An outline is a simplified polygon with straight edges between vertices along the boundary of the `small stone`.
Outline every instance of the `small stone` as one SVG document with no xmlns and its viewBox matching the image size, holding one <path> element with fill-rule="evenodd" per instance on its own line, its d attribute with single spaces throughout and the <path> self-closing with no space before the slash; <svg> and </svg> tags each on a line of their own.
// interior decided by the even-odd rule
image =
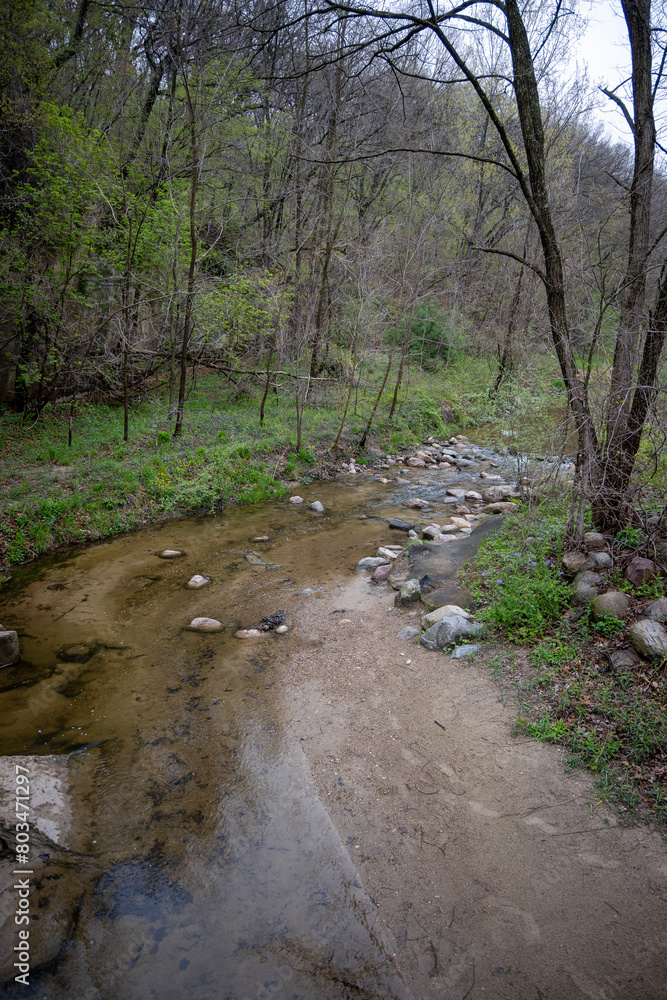
<svg viewBox="0 0 667 1000">
<path fill-rule="evenodd" d="M 582 540 L 587 549 L 591 551 L 599 551 L 605 549 L 606 545 L 606 541 L 603 534 L 592 531 L 583 533 Z"/>
<path fill-rule="evenodd" d="M 163 559 L 174 559 L 183 556 L 185 553 L 179 550 L 165 549 L 159 553 L 159 557 Z"/>
<path fill-rule="evenodd" d="M 647 618 L 656 621 L 667 621 L 667 597 L 663 596 L 649 605 L 645 612 Z"/>
<path fill-rule="evenodd" d="M 325 509 L 323 505 L 320 501 L 315 501 L 309 505 L 311 510 L 320 513 L 324 512 Z"/>
<path fill-rule="evenodd" d="M 374 569 L 382 565 L 386 564 L 389 560 L 383 557 L 378 556 L 376 557 L 365 557 L 358 561 L 355 568 L 357 570 L 363 570 Z"/>
<path fill-rule="evenodd" d="M 409 641 L 413 639 L 420 634 L 420 630 L 411 626 L 407 626 L 402 629 L 396 634 L 396 638 L 402 641 Z"/>
<path fill-rule="evenodd" d="M 408 532 L 415 529 L 415 524 L 411 523 L 398 519 L 391 519 L 389 522 L 389 527 L 393 529 Z"/>
<path fill-rule="evenodd" d="M 418 540 L 419 536 L 417 534 L 415 530 L 411 529 L 408 533 L 408 537 L 414 540 Z"/>
<path fill-rule="evenodd" d="M 198 589 L 203 587 L 210 583 L 211 578 L 207 576 L 200 574 L 196 574 L 188 581 L 187 586 L 192 589 Z"/>
<path fill-rule="evenodd" d="M 467 645 L 463 646 L 457 646 L 451 651 L 450 656 L 453 659 L 458 659 L 473 655 L 481 650 L 481 646 L 477 645 Z"/>
<path fill-rule="evenodd" d="M 458 488 L 449 488 L 445 491 L 447 495 L 457 498 L 465 498 L 466 492 L 464 489 Z"/>
<path fill-rule="evenodd" d="M 426 468 L 426 463 L 423 459 L 415 457 L 411 457 L 406 460 L 406 464 L 411 467 L 418 468 Z"/>
<path fill-rule="evenodd" d="M 639 655 L 647 659 L 661 659 L 667 656 L 667 631 L 659 622 L 648 619 L 643 619 L 634 623 L 630 629 L 630 635 L 633 646 Z"/>
<path fill-rule="evenodd" d="M 387 582 L 392 570 L 392 563 L 385 563 L 377 567 L 373 572 L 371 576 L 371 581 L 377 584 Z"/>
<path fill-rule="evenodd" d="M 83 663 L 87 662 L 95 653 L 95 646 L 82 643 L 72 643 L 63 647 L 57 651 L 58 658 L 66 662 Z"/>
<path fill-rule="evenodd" d="M 301 504 L 304 502 L 303 498 L 297 495 L 290 497 L 289 502 L 293 504 Z"/>
<path fill-rule="evenodd" d="M 6 630 L 2 629 L 0 632 L 0 667 L 10 666 L 16 663 L 21 659 L 17 632 L 13 630 Z"/>
<path fill-rule="evenodd" d="M 239 629 L 234 633 L 235 637 L 242 639 L 250 638 L 254 638 L 262 636 L 264 632 L 257 628 L 247 628 L 243 629 Z"/>
<path fill-rule="evenodd" d="M 415 578 L 411 578 L 403 583 L 395 599 L 395 604 L 398 606 L 408 607 L 413 603 L 420 601 L 421 595 L 421 589 L 419 580 Z"/>
<path fill-rule="evenodd" d="M 268 535 L 258 535 L 260 536 L 256 536 L 251 539 L 254 542 L 267 542 L 271 541 Z"/>
<path fill-rule="evenodd" d="M 214 619 L 206 617 L 197 617 L 192 620 L 187 628 L 197 631 L 210 632 L 220 631 L 223 627 L 221 623 Z"/>
<path fill-rule="evenodd" d="M 278 626 L 275 630 L 276 634 L 285 634 L 289 631 L 288 626 L 283 624 L 283 625 Z"/>
<path fill-rule="evenodd" d="M 413 509 L 423 509 L 429 506 L 429 502 L 419 498 L 410 498 L 402 502 L 402 506 Z"/>
<path fill-rule="evenodd" d="M 655 563 L 651 560 L 636 555 L 631 561 L 626 570 L 626 577 L 635 587 L 651 581 L 655 577 L 657 570 Z"/>
<path fill-rule="evenodd" d="M 470 490 L 466 492 L 465 497 L 468 500 L 478 501 L 482 501 L 483 499 L 482 495 L 476 491 Z"/>
<path fill-rule="evenodd" d="M 626 594 L 616 591 L 609 591 L 598 596 L 593 599 L 590 606 L 594 620 L 599 620 L 600 618 L 612 616 L 622 620 L 626 618 L 630 608 L 630 599 Z"/>
<path fill-rule="evenodd" d="M 450 519 L 451 523 L 459 528 L 463 528 L 470 527 L 470 523 L 466 519 L 462 517 L 452 516 Z"/>
</svg>

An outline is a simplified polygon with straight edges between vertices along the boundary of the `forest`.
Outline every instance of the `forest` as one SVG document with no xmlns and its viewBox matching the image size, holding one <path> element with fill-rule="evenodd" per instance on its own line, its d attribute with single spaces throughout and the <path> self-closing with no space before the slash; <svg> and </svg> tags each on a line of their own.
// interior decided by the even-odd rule
<svg viewBox="0 0 667 1000">
<path fill-rule="evenodd" d="M 631 77 L 596 86 L 574 67 L 570 52 L 586 21 L 572 8 L 557 2 L 407 2 L 386 7 L 305 0 L 237 4 L 223 0 L 17 0 L 2 5 L 0 196 L 0 411 L 9 458 L 26 461 L 28 438 L 36 460 L 67 467 L 77 446 L 101 453 L 88 426 L 81 444 L 83 415 L 103 423 L 122 413 L 119 441 L 103 445 L 118 456 L 133 444 L 133 421 L 151 399 L 161 412 L 141 434 L 163 450 L 199 424 L 187 405 L 200 390 L 259 415 L 259 431 L 279 407 L 289 425 L 289 446 L 296 462 L 308 459 L 318 406 L 329 410 L 331 455 L 344 448 L 360 456 L 377 432 L 398 447 L 410 430 L 417 436 L 462 426 L 529 397 L 566 407 L 579 441 L 569 534 L 580 537 L 586 517 L 604 531 L 644 523 L 664 485 L 665 381 L 663 349 L 667 324 L 667 187 L 660 131 L 664 110 L 667 21 L 661 2 L 622 0 Z M 21 487 L 6 487 L 11 562 L 40 550 L 21 541 Z M 612 105 L 628 125 L 632 142 L 612 142 L 594 113 L 601 103 Z M 223 406 L 216 436 L 227 464 L 250 453 L 233 453 L 233 421 Z M 63 498 L 46 500 L 44 520 L 64 517 Z M 652 475 L 656 484 L 648 510 L 644 499 Z M 449 379 L 459 380 L 455 403 Z"/>
</svg>

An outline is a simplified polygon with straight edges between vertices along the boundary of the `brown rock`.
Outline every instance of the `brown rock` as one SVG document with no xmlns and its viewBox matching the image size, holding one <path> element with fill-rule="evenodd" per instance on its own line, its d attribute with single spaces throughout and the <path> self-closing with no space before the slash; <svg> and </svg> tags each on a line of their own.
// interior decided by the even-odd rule
<svg viewBox="0 0 667 1000">
<path fill-rule="evenodd" d="M 489 503 L 477 509 L 479 513 L 494 514 L 508 514 L 516 511 L 520 508 L 515 504 L 509 501 L 498 501 L 500 502 Z"/>
<path fill-rule="evenodd" d="M 606 546 L 606 541 L 604 537 L 600 532 L 585 532 L 582 539 L 584 544 L 589 551 L 598 551 L 603 550 Z"/>
<path fill-rule="evenodd" d="M 653 579 L 657 571 L 657 567 L 653 561 L 636 555 L 631 561 L 626 570 L 626 577 L 633 585 L 638 586 Z"/>
<path fill-rule="evenodd" d="M 482 498 L 485 503 L 493 503 L 504 500 L 515 492 L 512 487 L 508 485 L 498 485 L 489 487 L 482 491 Z"/>
<path fill-rule="evenodd" d="M 429 506 L 429 502 L 419 498 L 410 498 L 402 502 L 402 506 L 413 509 L 422 509 Z"/>
<path fill-rule="evenodd" d="M 585 568 L 589 558 L 586 553 L 579 551 L 571 551 L 564 553 L 562 560 L 562 568 L 566 575 L 570 576 L 574 576 L 581 570 Z"/>
<path fill-rule="evenodd" d="M 406 460 L 406 464 L 411 467 L 418 468 L 426 468 L 426 463 L 423 459 L 412 456 Z"/>
<path fill-rule="evenodd" d="M 374 583 L 383 583 L 387 581 L 391 573 L 393 568 L 391 563 L 387 563 L 377 567 L 371 575 L 371 581 Z"/>
</svg>

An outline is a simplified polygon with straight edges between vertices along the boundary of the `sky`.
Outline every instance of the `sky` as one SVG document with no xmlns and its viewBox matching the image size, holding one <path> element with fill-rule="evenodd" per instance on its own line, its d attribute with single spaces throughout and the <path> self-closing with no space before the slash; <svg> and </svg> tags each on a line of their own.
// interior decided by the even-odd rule
<svg viewBox="0 0 667 1000">
<path fill-rule="evenodd" d="M 620 0 L 582 0 L 579 10 L 582 17 L 588 21 L 588 25 L 573 54 L 574 59 L 581 68 L 586 63 L 591 83 L 601 84 L 611 90 L 630 74 L 630 57 L 626 26 L 622 13 Z M 595 116 L 604 124 L 608 137 L 614 141 L 631 142 L 630 131 L 620 109 L 614 102 L 603 97 Z"/>
</svg>

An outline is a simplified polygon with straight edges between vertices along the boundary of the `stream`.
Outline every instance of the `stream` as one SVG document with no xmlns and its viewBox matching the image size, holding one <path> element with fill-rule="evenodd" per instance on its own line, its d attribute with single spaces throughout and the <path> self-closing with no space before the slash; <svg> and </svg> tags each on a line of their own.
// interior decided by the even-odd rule
<svg viewBox="0 0 667 1000">
<path fill-rule="evenodd" d="M 7 997 L 85 1000 L 262 1000 L 273 997 L 306 1000 L 363 997 L 391 1000 L 411 997 L 375 909 L 315 787 L 296 732 L 288 730 L 280 680 L 292 651 L 308 640 L 299 630 L 299 609 L 353 572 L 358 558 L 374 554 L 378 531 L 400 543 L 406 536 L 386 530 L 388 518 L 408 516 L 401 501 L 415 494 L 430 501 L 429 518 L 453 512 L 446 487 L 484 488 L 477 472 L 497 456 L 480 451 L 473 467 L 444 476 L 436 470 L 415 471 L 409 486 L 392 483 L 398 468 L 299 488 L 307 503 L 295 507 L 286 500 L 176 521 L 19 569 L 0 595 L 0 622 L 20 635 L 22 661 L 0 671 L 0 749 L 4 790 L 0 812 L 5 848 L 1 857 L 0 958 Z M 31 797 L 30 983 L 12 983 L 16 864 L 11 836 L 16 763 L 29 771 Z M 233 633 L 281 610 L 287 614 L 288 633 L 240 641 Z M 224 627 L 218 634 L 187 631 L 187 623 L 197 616 L 215 617 Z M 187 582 L 196 572 L 212 578 L 202 590 L 188 589 Z M 168 561 L 157 554 L 165 548 L 183 550 L 184 556 Z M 321 515 L 307 508 L 317 498 L 326 508 Z M 247 561 L 254 552 L 269 566 Z"/>
</svg>

